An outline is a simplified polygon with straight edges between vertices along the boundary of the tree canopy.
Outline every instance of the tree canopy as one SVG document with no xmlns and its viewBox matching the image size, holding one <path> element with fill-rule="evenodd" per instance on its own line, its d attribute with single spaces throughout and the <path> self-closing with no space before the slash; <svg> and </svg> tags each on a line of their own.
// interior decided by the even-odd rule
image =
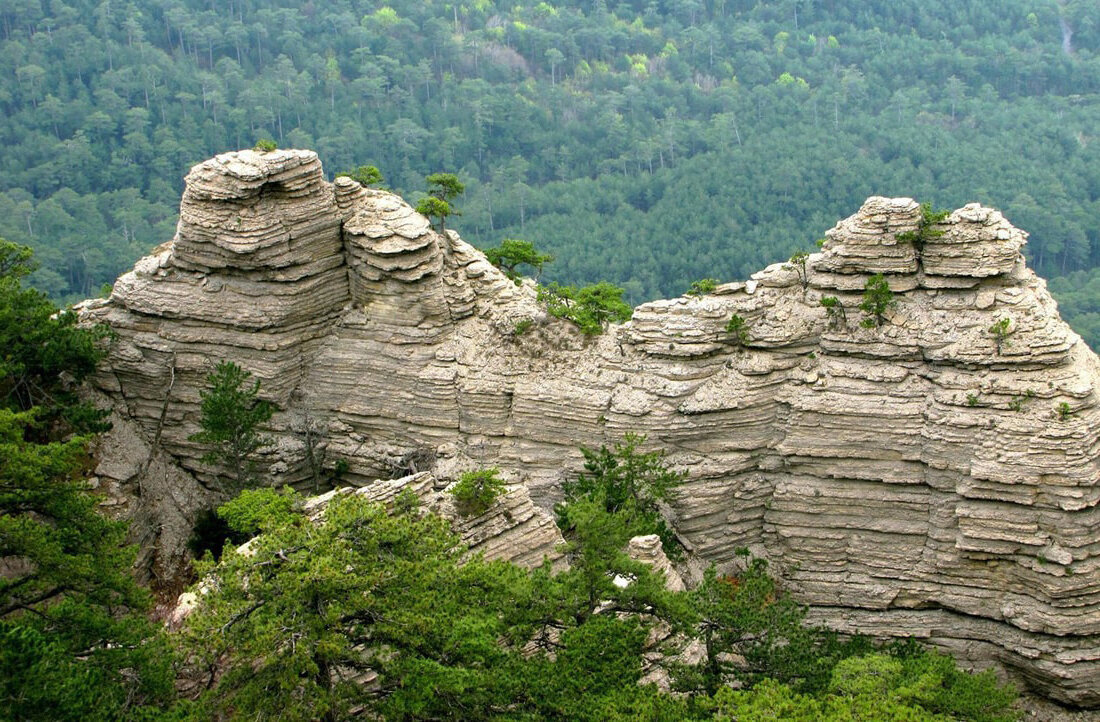
<svg viewBox="0 0 1100 722">
<path fill-rule="evenodd" d="M 450 168 L 465 181 L 462 234 L 487 248 L 509 238 L 529 238 L 558 259 L 547 279 L 581 286 L 604 278 L 624 288 L 628 302 L 676 295 L 701 276 L 733 281 L 789 256 L 872 195 L 920 197 L 950 208 L 975 200 L 1000 208 L 1031 235 L 1026 251 L 1038 272 L 1049 279 L 1100 265 L 1100 144 L 1091 141 L 1100 122 L 1100 7 L 1090 2 L 891 0 L 646 2 L 393 0 L 385 4 L 339 0 L 304 5 L 271 1 L 213 4 L 200 0 L 142 0 L 121 6 L 81 0 L 7 3 L 0 11 L 0 140 L 0 235 L 36 249 L 42 262 L 32 282 L 59 301 L 91 296 L 151 248 L 172 236 L 185 168 L 217 152 L 249 147 L 266 137 L 283 147 L 315 147 L 329 171 L 372 165 L 384 171 L 394 189 L 409 196 L 435 169 Z M 1093 342 L 1093 296 L 1077 285 L 1064 311 Z"/>
</svg>

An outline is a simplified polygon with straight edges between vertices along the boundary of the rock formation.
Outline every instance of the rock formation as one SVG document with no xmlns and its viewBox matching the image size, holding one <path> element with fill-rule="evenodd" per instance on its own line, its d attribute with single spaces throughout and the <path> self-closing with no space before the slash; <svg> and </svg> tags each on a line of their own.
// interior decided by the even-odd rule
<svg viewBox="0 0 1100 722">
<path fill-rule="evenodd" d="M 328 184 L 313 152 L 238 152 L 203 162 L 188 174 L 177 237 L 118 280 L 109 300 L 84 303 L 86 321 L 107 323 L 116 333 L 98 383 L 145 446 L 126 463 L 100 468 L 99 477 L 144 492 L 135 505 L 159 538 L 157 563 L 167 570 L 182 541 L 176 531 L 210 498 L 215 470 L 200 462 L 204 450 L 187 438 L 197 430 L 199 393 L 214 362 L 232 359 L 262 379 L 262 394 L 278 406 L 263 463 L 277 483 L 317 484 L 306 458 L 310 443 L 352 484 L 429 469 L 442 483 L 473 467 L 497 466 L 545 509 L 555 500 L 561 480 L 581 468 L 580 447 L 614 443 L 628 430 L 644 434 L 689 476 L 671 510 L 676 529 L 694 556 L 724 565 L 741 546 L 770 559 L 774 571 L 818 619 L 841 630 L 926 638 L 974 665 L 999 664 L 1048 696 L 1082 706 L 1100 706 L 1100 421 L 1098 359 L 1061 320 L 1043 282 L 1027 269 L 1019 250 L 1027 238 L 996 211 L 971 204 L 950 214 L 922 244 L 905 240 L 921 227 L 921 210 L 912 200 L 875 198 L 827 233 L 827 241 L 802 269 L 781 263 L 703 297 L 655 301 L 636 308 L 633 320 L 591 340 L 539 308 L 532 284 L 514 285 L 452 231 L 438 234 L 401 199 L 342 178 Z M 896 301 L 879 327 L 860 326 L 863 288 L 875 273 L 884 273 Z M 525 534 L 501 524 L 499 555 L 522 557 Z M 723 330 L 734 313 L 745 319 L 745 342 Z M 527 318 L 533 328 L 519 335 L 516 323 Z"/>
</svg>

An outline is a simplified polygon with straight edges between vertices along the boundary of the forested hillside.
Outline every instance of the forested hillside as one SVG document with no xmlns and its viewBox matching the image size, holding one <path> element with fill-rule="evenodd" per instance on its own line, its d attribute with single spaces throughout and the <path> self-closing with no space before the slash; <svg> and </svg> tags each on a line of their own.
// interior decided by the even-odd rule
<svg viewBox="0 0 1100 722">
<path fill-rule="evenodd" d="M 272 137 L 279 145 L 316 148 L 330 173 L 369 163 L 380 167 L 390 187 L 409 196 L 422 191 L 427 172 L 453 171 L 468 184 L 452 226 L 483 247 L 510 237 L 526 238 L 557 257 L 545 277 L 573 283 L 605 278 L 625 286 L 632 301 L 677 294 L 704 275 L 732 280 L 812 245 L 822 232 L 872 194 L 914 196 L 946 208 L 975 200 L 1001 208 L 1013 223 L 1031 232 L 1030 261 L 1044 277 L 1073 276 L 1052 284 L 1069 318 L 1097 346 L 1100 331 L 1100 253 L 1100 5 L 1090 0 L 785 0 L 761 3 L 744 0 L 495 0 L 332 0 L 302 3 L 296 0 L 9 0 L 0 6 L 0 142 L 0 236 L 35 247 L 44 265 L 32 280 L 59 300 L 93 295 L 144 252 L 172 236 L 183 172 L 204 157 Z"/>
</svg>

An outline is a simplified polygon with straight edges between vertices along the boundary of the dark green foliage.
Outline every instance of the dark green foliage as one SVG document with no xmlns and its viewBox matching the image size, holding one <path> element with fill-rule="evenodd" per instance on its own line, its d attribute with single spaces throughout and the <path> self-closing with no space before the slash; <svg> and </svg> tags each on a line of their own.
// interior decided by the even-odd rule
<svg viewBox="0 0 1100 722">
<path fill-rule="evenodd" d="M 1002 719 L 1013 696 L 986 677 L 971 677 L 912 645 L 873 655 L 865 639 L 842 643 L 832 634 L 802 626 L 803 611 L 774 584 L 758 559 L 737 577 L 721 577 L 711 568 L 696 591 L 671 593 L 650 566 L 630 559 L 624 545 L 639 529 L 639 510 L 678 484 L 657 455 L 637 452 L 641 438 L 632 436 L 613 451 L 585 452 L 591 467 L 569 490 L 570 499 L 558 509 L 565 520 L 569 568 L 556 573 L 546 567 L 531 571 L 467 555 L 442 518 L 415 512 L 416 502 L 396 504 L 393 515 L 355 495 L 336 497 L 316 521 L 307 520 L 292 495 L 267 491 L 245 494 L 219 509 L 222 515 L 262 531 L 246 556 L 229 547 L 220 565 L 200 564 L 206 590 L 178 640 L 195 672 L 209 671 L 211 686 L 192 711 L 195 718 L 343 719 L 353 714 L 396 720 L 541 719 L 611 720 L 772 719 L 778 710 L 803 720 L 931 719 L 931 712 L 990 722 Z M 699 668 L 671 664 L 676 681 L 691 697 L 674 697 L 638 683 L 657 651 L 672 654 L 697 635 L 710 653 Z M 658 620 L 673 636 L 654 648 L 654 625 Z M 361 686 L 353 677 L 369 671 L 379 674 L 375 685 Z M 738 693 L 720 685 L 732 679 L 747 687 Z"/>
<path fill-rule="evenodd" d="M 929 241 L 943 236 L 945 231 L 935 228 L 936 224 L 940 223 L 948 217 L 951 211 L 943 210 L 933 210 L 931 203 L 925 202 L 920 205 L 920 217 L 917 230 L 895 234 L 898 241 L 911 242 L 919 258 L 923 252 L 925 244 Z"/>
<path fill-rule="evenodd" d="M 67 311 L 59 312 L 43 293 L 22 287 L 23 279 L 36 268 L 30 249 L 0 239 L 0 349 L 0 407 L 16 411 L 27 411 L 38 406 L 37 422 L 26 430 L 40 440 L 55 431 L 67 429 L 82 433 L 106 430 L 109 426 L 103 422 L 105 415 L 77 397 L 76 387 L 94 368 L 101 355 L 96 343 L 106 335 L 102 329 L 77 328 L 75 314 Z"/>
<path fill-rule="evenodd" d="M 563 286 L 555 282 L 547 286 L 540 286 L 538 290 L 538 300 L 546 305 L 547 310 L 552 316 L 569 320 L 576 324 L 585 335 L 600 335 L 609 322 L 625 322 L 632 317 L 632 309 L 622 299 L 624 289 L 602 281 L 596 284 L 579 288 L 572 286 Z"/>
<path fill-rule="evenodd" d="M 465 186 L 454 173 L 434 173 L 427 176 L 426 181 L 429 187 L 429 194 L 444 201 L 449 202 L 453 200 L 458 196 L 464 193 Z"/>
<path fill-rule="evenodd" d="M 268 136 L 282 147 L 316 148 L 331 171 L 369 163 L 386 168 L 395 188 L 408 195 L 436 168 L 454 168 L 469 180 L 462 234 L 484 247 L 510 237 L 533 237 L 558 259 L 547 280 L 579 285 L 605 278 L 627 289 L 628 303 L 681 293 L 695 277 L 740 278 L 790 254 L 873 194 L 933 197 L 952 208 L 974 199 L 1002 209 L 1013 222 L 1031 231 L 1028 258 L 1046 278 L 1100 264 L 1100 216 L 1093 211 L 1100 174 L 1096 144 L 1086 142 L 1100 122 L 1100 47 L 1096 4 L 1078 0 L 1061 6 L 1016 0 L 928 4 L 918 0 L 787 4 L 592 2 L 453 3 L 440 0 L 394 0 L 385 6 L 336 0 L 322 4 L 216 3 L 182 0 L 170 7 L 142 0 L 130 11 L 56 0 L 8 3 L 0 21 L 0 127 L 6 150 L 0 161 L 0 235 L 36 248 L 44 263 L 33 284 L 65 302 L 93 294 L 174 231 L 183 175 L 192 163 Z M 1100 297 L 1073 286 L 1074 308 L 1095 306 Z M 1074 33 L 1071 56 L 1060 48 L 1062 19 Z M 1074 327 L 1091 331 L 1098 323 L 1073 310 Z"/>
<path fill-rule="evenodd" d="M 455 500 L 459 513 L 465 516 L 471 516 L 483 513 L 491 507 L 499 497 L 505 493 L 505 482 L 499 478 L 499 469 L 491 468 L 463 473 L 458 482 L 449 490 Z"/>
<path fill-rule="evenodd" d="M 254 150 L 265 153 L 275 151 L 278 147 L 277 143 L 273 140 L 269 139 L 261 139 L 254 145 Z"/>
<path fill-rule="evenodd" d="M 213 447 L 203 458 L 207 463 L 224 463 L 230 466 L 232 483 L 239 489 L 251 479 L 253 454 L 270 443 L 268 438 L 260 434 L 259 426 L 269 420 L 274 412 L 274 405 L 258 398 L 260 386 L 259 380 L 250 383 L 252 374 L 231 361 L 222 361 L 207 378 L 209 388 L 201 392 L 201 431 L 191 436 L 191 440 Z"/>
<path fill-rule="evenodd" d="M 1064 422 L 1074 415 L 1074 411 L 1068 402 L 1062 401 L 1055 408 L 1055 412 L 1059 420 Z"/>
<path fill-rule="evenodd" d="M 705 657 L 698 666 L 676 666 L 675 679 L 680 690 L 712 696 L 724 685 L 734 680 L 750 685 L 765 679 L 777 680 L 800 691 L 818 693 L 826 687 L 834 667 L 841 659 L 871 650 L 868 641 L 859 637 L 841 643 L 833 632 L 804 626 L 805 609 L 780 590 L 766 571 L 766 562 L 752 558 L 744 572 L 735 577 L 720 577 L 713 566 L 708 569 L 701 584 L 688 594 L 693 624 L 705 650 Z"/>
<path fill-rule="evenodd" d="M 814 696 L 802 694 L 775 680 L 767 680 L 747 691 L 721 690 L 715 697 L 714 720 L 745 722 L 782 719 L 794 722 L 851 722 L 855 720 L 874 720 L 878 722 L 941 722 L 945 720 L 971 720 L 975 722 L 1010 722 L 1019 718 L 1011 706 L 1016 696 L 1012 688 L 999 685 L 991 673 L 969 675 L 958 670 L 949 658 L 910 644 L 904 655 L 879 653 L 850 657 L 835 665 L 825 694 Z"/>
<path fill-rule="evenodd" d="M 534 324 L 533 319 L 528 318 L 524 318 L 515 323 L 513 330 L 514 335 L 519 336 L 524 335 L 530 331 Z"/>
<path fill-rule="evenodd" d="M 724 327 L 724 331 L 728 335 L 730 342 L 737 346 L 745 346 L 749 342 L 747 325 L 744 318 L 737 314 L 733 314 Z"/>
<path fill-rule="evenodd" d="M 927 711 L 976 722 L 1010 722 L 1018 717 L 1011 708 L 1017 696 L 1014 686 L 1001 684 L 992 670 L 971 674 L 960 670 L 950 657 L 925 648 L 911 640 L 896 643 L 887 648 L 889 655 L 901 663 L 900 674 L 892 680 L 887 676 L 886 682 L 894 688 L 889 692 L 905 703 L 919 706 Z M 840 690 L 840 680 L 834 675 L 834 688 Z"/>
<path fill-rule="evenodd" d="M 711 293 L 717 288 L 718 280 L 713 278 L 706 278 L 693 281 L 689 289 L 684 295 L 691 296 L 702 296 Z"/>
<path fill-rule="evenodd" d="M 485 249 L 484 253 L 489 262 L 503 271 L 505 275 L 519 285 L 521 277 L 517 270 L 517 266 L 524 265 L 530 266 L 536 273 L 536 281 L 541 274 L 543 265 L 554 260 L 551 255 L 538 252 L 531 242 L 514 239 L 504 239 L 499 247 Z"/>
<path fill-rule="evenodd" d="M 878 328 L 885 322 L 885 313 L 897 305 L 888 283 L 882 274 L 876 274 L 867 279 L 862 301 L 859 307 L 864 314 L 865 318 L 861 320 L 860 325 L 866 328 Z"/>
<path fill-rule="evenodd" d="M 646 440 L 644 436 L 628 433 L 612 450 L 603 445 L 597 450 L 582 448 L 585 471 L 575 480 L 563 482 L 562 487 L 566 502 L 558 507 L 559 525 L 566 530 L 575 527 L 575 521 L 571 516 L 570 506 L 583 499 L 591 500 L 601 506 L 607 513 L 618 515 L 630 536 L 655 533 L 660 535 L 666 551 L 675 553 L 677 546 L 675 539 L 660 513 L 659 505 L 670 500 L 675 488 L 683 482 L 684 474 L 669 469 L 664 460 L 664 452 L 659 450 L 644 452 L 639 450 Z"/>
<path fill-rule="evenodd" d="M 282 719 L 344 719 L 353 706 L 363 705 L 384 719 L 466 719 L 484 717 L 489 704 L 508 694 L 512 676 L 506 672 L 515 653 L 498 644 L 515 612 L 505 592 L 522 592 L 524 572 L 505 564 L 462 559 L 462 552 L 444 521 L 435 516 L 392 515 L 354 495 L 335 498 L 315 525 L 299 513 L 263 524 L 264 531 L 247 557 L 228 550 L 218 567 L 202 566 L 201 573 L 218 575 L 216 592 L 202 596 L 199 610 L 190 619 L 181 641 L 198 665 L 221 665 L 225 671 L 201 703 L 208 717 L 231 711 L 238 716 L 278 716 Z M 352 682 L 346 674 L 371 669 L 380 675 L 376 692 Z"/>
<path fill-rule="evenodd" d="M 353 171 L 337 173 L 337 177 L 347 177 L 368 188 L 382 184 L 384 179 L 381 172 L 376 166 L 370 165 L 360 165 Z"/>
</svg>

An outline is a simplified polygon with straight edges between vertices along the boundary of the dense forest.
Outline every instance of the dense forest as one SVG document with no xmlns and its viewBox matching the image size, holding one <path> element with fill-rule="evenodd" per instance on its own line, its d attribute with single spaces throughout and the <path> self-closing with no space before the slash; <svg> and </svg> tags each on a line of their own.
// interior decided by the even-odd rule
<svg viewBox="0 0 1100 722">
<path fill-rule="evenodd" d="M 681 293 L 697 277 L 739 278 L 806 247 L 871 194 L 912 196 L 945 208 L 976 200 L 1002 209 L 1013 223 L 1030 231 L 1029 260 L 1045 278 L 1072 276 L 1052 284 L 1070 320 L 1096 345 L 1100 333 L 1100 150 L 1100 5 L 1089 0 L 676 0 L 467 0 L 335 0 L 303 3 L 284 0 L 11 0 L 0 6 L 0 143 L 0 235 L 35 248 L 43 264 L 31 282 L 62 302 L 96 294 L 141 255 L 173 234 L 182 177 L 191 163 L 270 137 L 281 146 L 316 148 L 330 174 L 368 163 L 380 167 L 393 190 L 415 197 L 429 172 L 453 171 L 467 183 L 454 225 L 477 246 L 522 237 L 557 256 L 546 277 L 568 283 L 606 279 L 624 286 L 631 302 Z"/>
</svg>

